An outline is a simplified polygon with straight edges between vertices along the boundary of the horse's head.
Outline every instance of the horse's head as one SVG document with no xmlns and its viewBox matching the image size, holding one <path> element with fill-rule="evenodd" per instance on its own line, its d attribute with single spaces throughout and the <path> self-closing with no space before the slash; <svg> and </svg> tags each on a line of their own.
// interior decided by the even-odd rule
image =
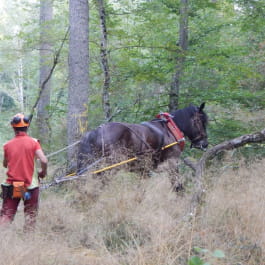
<svg viewBox="0 0 265 265">
<path fill-rule="evenodd" d="M 208 122 L 208 118 L 206 114 L 203 110 L 205 105 L 205 103 L 202 103 L 200 107 L 196 107 L 195 106 L 196 110 L 191 118 L 192 127 L 191 130 L 191 138 L 190 136 L 191 143 L 191 147 L 198 148 L 204 150 L 208 147 L 208 140 L 206 128 Z"/>
<path fill-rule="evenodd" d="M 204 150 L 208 147 L 208 143 L 207 134 L 206 128 L 208 120 L 206 113 L 203 110 L 205 106 L 205 103 L 202 103 L 199 107 L 192 105 L 190 105 L 190 106 L 172 113 L 173 117 L 173 119 L 177 125 L 184 134 L 184 135 L 188 137 L 191 142 L 191 148 L 197 148 L 203 150 Z"/>
</svg>

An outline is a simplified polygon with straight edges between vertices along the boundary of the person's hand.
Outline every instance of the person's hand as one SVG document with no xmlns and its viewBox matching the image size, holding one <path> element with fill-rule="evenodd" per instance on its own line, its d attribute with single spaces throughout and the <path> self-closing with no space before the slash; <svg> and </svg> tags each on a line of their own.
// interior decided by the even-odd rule
<svg viewBox="0 0 265 265">
<path fill-rule="evenodd" d="M 39 172 L 38 173 L 38 177 L 40 178 L 44 178 L 46 176 L 46 172 L 41 171 Z"/>
</svg>

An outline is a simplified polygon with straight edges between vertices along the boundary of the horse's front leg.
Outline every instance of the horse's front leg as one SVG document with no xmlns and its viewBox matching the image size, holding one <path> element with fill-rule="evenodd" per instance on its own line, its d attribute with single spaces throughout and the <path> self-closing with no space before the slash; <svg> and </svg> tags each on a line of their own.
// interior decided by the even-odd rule
<svg viewBox="0 0 265 265">
<path fill-rule="evenodd" d="M 158 165 L 157 172 L 164 173 L 168 176 L 172 186 L 172 189 L 177 192 L 183 190 L 184 181 L 182 177 L 179 173 L 179 167 L 178 169 L 179 162 L 178 164 L 178 159 L 174 158 L 170 158 Z"/>
</svg>

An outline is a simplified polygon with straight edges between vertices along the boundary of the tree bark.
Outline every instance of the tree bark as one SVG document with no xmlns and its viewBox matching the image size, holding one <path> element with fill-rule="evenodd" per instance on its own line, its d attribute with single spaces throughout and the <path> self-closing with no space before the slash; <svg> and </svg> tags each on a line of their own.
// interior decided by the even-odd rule
<svg viewBox="0 0 265 265">
<path fill-rule="evenodd" d="M 188 0 L 181 0 L 180 3 L 180 9 L 179 30 L 179 42 L 177 45 L 178 49 L 177 51 L 176 62 L 175 73 L 170 87 L 169 98 L 169 111 L 171 112 L 177 109 L 178 109 L 179 97 L 180 85 L 180 81 L 183 71 L 183 69 L 185 61 L 185 52 L 187 51 L 188 45 Z"/>
<path fill-rule="evenodd" d="M 50 137 L 49 136 L 50 132 L 49 131 L 49 119 L 48 121 L 49 114 L 48 107 L 50 104 L 51 82 L 50 78 L 42 87 L 42 85 L 49 75 L 51 66 L 53 60 L 53 56 L 52 45 L 50 40 L 51 32 L 50 33 L 51 26 L 50 24 L 53 17 L 53 0 L 40 0 L 40 67 L 39 82 L 39 86 L 42 90 L 42 94 L 38 103 L 37 108 L 37 120 L 38 134 L 41 141 L 44 145 L 48 145 Z"/>
<path fill-rule="evenodd" d="M 106 13 L 104 5 L 104 0 L 97 0 L 99 16 L 100 17 L 101 35 L 100 53 L 101 57 L 101 64 L 104 76 L 104 80 L 102 96 L 102 101 L 105 119 L 105 120 L 109 121 L 111 117 L 111 111 L 109 95 L 110 81 L 110 76 L 108 59 L 107 52 L 107 36 L 106 17 Z"/>
<path fill-rule="evenodd" d="M 87 120 L 88 115 L 87 110 L 89 91 L 89 31 L 88 27 L 89 21 L 89 9 L 88 0 L 70 0 L 69 3 L 70 38 L 69 43 L 69 78 L 68 101 L 67 128 L 67 135 L 68 145 L 72 144 L 80 138 L 83 133 L 87 130 Z M 68 151 L 68 160 L 71 160 L 76 152 L 76 148 L 70 148 Z"/>
</svg>

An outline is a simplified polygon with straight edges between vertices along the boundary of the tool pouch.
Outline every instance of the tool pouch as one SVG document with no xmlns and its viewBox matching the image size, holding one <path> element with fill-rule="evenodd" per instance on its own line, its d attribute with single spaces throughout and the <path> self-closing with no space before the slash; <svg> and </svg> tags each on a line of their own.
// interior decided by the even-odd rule
<svg viewBox="0 0 265 265">
<path fill-rule="evenodd" d="M 27 191 L 25 185 L 24 187 L 24 182 L 20 181 L 19 182 L 17 181 L 18 182 L 13 182 L 13 189 L 12 198 L 23 198 L 26 191 Z"/>
<path fill-rule="evenodd" d="M 2 192 L 1 197 L 4 201 L 6 198 L 12 198 L 13 190 L 13 186 L 11 185 L 9 186 L 1 184 Z"/>
</svg>

